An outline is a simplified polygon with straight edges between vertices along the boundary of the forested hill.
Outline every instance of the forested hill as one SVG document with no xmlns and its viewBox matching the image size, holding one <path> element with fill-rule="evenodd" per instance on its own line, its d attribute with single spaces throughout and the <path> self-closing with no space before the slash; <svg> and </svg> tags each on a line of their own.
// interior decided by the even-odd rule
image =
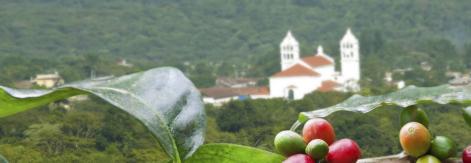
<svg viewBox="0 0 471 163">
<path fill-rule="evenodd" d="M 371 83 L 367 84 L 382 83 L 385 71 L 400 68 L 418 68 L 423 61 L 430 63 L 434 68 L 432 72 L 412 71 L 417 74 L 406 74 L 407 84 L 426 86 L 441 84 L 447 80 L 444 76 L 445 69 L 465 71 L 471 60 L 471 3 L 467 0 L 446 1 L 438 0 L 384 0 L 380 1 L 366 0 L 353 1 L 349 0 L 255 0 L 166 0 L 111 0 L 0 0 L 0 74 L 0 82 L 7 83 L 17 80 L 26 80 L 35 74 L 53 70 L 60 70 L 66 81 L 84 80 L 92 70 L 100 74 L 108 74 L 120 75 L 112 65 L 119 58 L 128 59 L 139 70 L 163 66 L 175 66 L 183 71 L 200 87 L 212 86 L 216 76 L 244 76 L 267 77 L 279 70 L 279 58 L 278 45 L 289 29 L 301 44 L 302 55 L 313 54 L 315 46 L 322 44 L 327 54 L 338 59 L 338 42 L 349 26 L 360 40 L 362 78 Z M 122 72 L 133 72 L 136 70 L 126 70 Z M 23 67 L 32 64 L 36 67 Z"/>
<path fill-rule="evenodd" d="M 287 30 L 291 29 L 302 44 L 303 53 L 310 53 L 316 44 L 324 44 L 333 54 L 338 41 L 348 27 L 352 27 L 354 32 L 359 35 L 372 30 L 379 30 L 387 41 L 402 41 L 413 42 L 431 38 L 444 38 L 459 44 L 469 41 L 471 21 L 471 3 L 467 0 L 452 1 L 432 0 L 392 0 L 380 1 L 362 0 L 358 1 L 344 0 L 331 1 L 327 0 L 232 0 L 228 1 L 214 0 L 201 0 L 195 1 L 173 0 L 164 1 L 158 0 L 72 0 L 68 1 L 54 0 L 0 0 L 0 54 L 31 55 L 108 54 L 119 56 L 145 57 L 154 60 L 189 60 L 200 59 L 215 60 L 239 58 L 245 61 L 251 61 L 251 57 L 277 55 L 277 46 Z"/>
</svg>

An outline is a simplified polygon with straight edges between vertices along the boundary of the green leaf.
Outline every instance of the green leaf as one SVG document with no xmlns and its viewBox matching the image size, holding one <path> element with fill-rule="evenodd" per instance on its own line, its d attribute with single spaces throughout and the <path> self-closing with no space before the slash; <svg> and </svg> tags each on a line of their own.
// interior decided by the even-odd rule
<svg viewBox="0 0 471 163">
<path fill-rule="evenodd" d="M 205 116 L 200 94 L 191 82 L 179 70 L 172 68 L 156 68 L 144 72 L 127 75 L 117 78 L 84 81 L 70 84 L 59 87 L 52 90 L 18 90 L 0 86 L 0 117 L 4 117 L 61 99 L 80 94 L 91 94 L 101 98 L 120 109 L 125 111 L 139 120 L 155 135 L 163 149 L 175 162 L 179 162 L 184 158 L 188 157 L 195 152 L 197 148 L 203 144 L 206 125 Z"/>
<path fill-rule="evenodd" d="M 9 163 L 7 159 L 1 155 L 0 156 L 0 163 Z"/>
<path fill-rule="evenodd" d="M 193 155 L 184 162 L 189 163 L 210 163 L 208 162 L 215 163 L 278 163 L 282 162 L 285 158 L 278 154 L 251 147 L 233 144 L 226 144 L 220 143 L 222 144 L 206 144 L 202 146 L 196 151 L 194 155 Z"/>
<path fill-rule="evenodd" d="M 466 123 L 471 127 L 471 107 L 465 107 L 467 108 L 463 108 L 463 113 L 462 113 Z"/>
<path fill-rule="evenodd" d="M 319 117 L 325 117 L 337 111 L 346 111 L 364 113 L 369 112 L 378 107 L 388 105 L 395 105 L 403 107 L 407 107 L 412 105 L 428 103 L 449 104 L 449 103 L 458 104 L 463 104 L 467 105 L 471 104 L 471 86 L 462 86 L 440 85 L 442 86 L 430 87 L 420 87 L 410 86 L 395 92 L 384 95 L 366 97 L 359 95 L 354 95 L 348 99 L 336 105 L 322 109 L 306 112 L 301 112 L 297 123 L 295 123 L 291 129 L 297 128 L 300 124 L 308 119 Z"/>
</svg>

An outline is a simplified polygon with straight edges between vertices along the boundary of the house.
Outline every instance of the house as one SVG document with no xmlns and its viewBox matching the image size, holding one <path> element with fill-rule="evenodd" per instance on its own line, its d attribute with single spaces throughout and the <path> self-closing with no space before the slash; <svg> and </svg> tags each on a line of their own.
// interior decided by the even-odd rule
<svg viewBox="0 0 471 163">
<path fill-rule="evenodd" d="M 64 81 L 57 71 L 52 74 L 37 74 L 35 78 L 31 81 L 32 83 L 43 87 L 50 88 L 58 86 L 64 84 Z"/>
<path fill-rule="evenodd" d="M 213 87 L 211 88 L 206 88 L 200 89 L 201 94 L 202 92 L 203 98 L 203 102 L 208 103 L 215 104 L 213 105 L 219 106 L 223 104 L 232 100 L 256 99 L 262 99 L 269 98 L 269 91 L 268 87 L 253 87 L 237 88 L 217 87 Z"/>
<path fill-rule="evenodd" d="M 257 83 L 258 79 L 252 78 L 240 78 L 222 77 L 218 77 L 215 82 L 217 87 L 228 87 L 233 88 L 252 87 L 257 85 Z"/>
<path fill-rule="evenodd" d="M 394 82 L 393 81 L 393 73 L 388 71 L 389 72 L 385 72 L 385 75 L 384 80 L 388 83 Z"/>
<path fill-rule="evenodd" d="M 85 101 L 89 100 L 89 96 L 87 95 L 78 95 L 74 96 L 67 98 L 68 101 L 73 102 L 78 102 Z"/>
<path fill-rule="evenodd" d="M 432 69 L 432 65 L 425 61 L 424 61 L 420 63 L 420 66 L 423 71 L 431 71 Z"/>
<path fill-rule="evenodd" d="M 24 89 L 30 89 L 33 85 L 33 83 L 29 80 L 20 80 L 22 81 L 18 81 L 14 82 L 14 86 L 15 88 Z"/>
<path fill-rule="evenodd" d="M 406 85 L 406 84 L 404 80 L 401 80 L 395 83 L 397 88 L 397 89 L 401 89 L 407 86 Z"/>
<path fill-rule="evenodd" d="M 299 43 L 289 30 L 280 45 L 281 71 L 276 73 L 269 78 L 270 86 L 270 97 L 275 98 L 301 99 L 307 94 L 317 90 L 322 91 L 359 91 L 360 70 L 359 41 L 353 34 L 349 28 L 343 37 L 340 42 L 341 72 L 335 72 L 335 60 L 325 53 L 322 46 L 318 46 L 316 54 L 311 54 L 301 59 Z"/>
<path fill-rule="evenodd" d="M 469 74 L 463 74 L 465 75 L 458 74 L 460 75 L 455 75 L 453 79 L 449 80 L 448 82 L 450 85 L 459 86 L 467 85 L 471 83 L 471 78 Z"/>
<path fill-rule="evenodd" d="M 126 67 L 133 67 L 133 64 L 129 63 L 128 63 L 126 59 L 119 59 L 116 64 L 119 66 Z"/>
</svg>

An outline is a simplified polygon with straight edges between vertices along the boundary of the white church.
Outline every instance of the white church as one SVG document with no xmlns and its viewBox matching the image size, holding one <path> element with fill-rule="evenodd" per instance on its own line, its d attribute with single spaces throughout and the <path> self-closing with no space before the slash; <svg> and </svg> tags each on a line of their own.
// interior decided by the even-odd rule
<svg viewBox="0 0 471 163">
<path fill-rule="evenodd" d="M 280 45 L 281 71 L 276 73 L 269 78 L 269 82 L 270 98 L 278 98 L 280 97 L 288 99 L 301 99 L 307 94 L 317 90 L 320 91 L 359 91 L 360 89 L 358 82 L 360 79 L 360 66 L 359 45 L 359 41 L 353 34 L 350 29 L 348 29 L 340 42 L 341 72 L 335 71 L 335 60 L 324 52 L 322 46 L 317 47 L 317 54 L 311 55 L 300 59 L 300 52 L 299 43 L 289 30 Z"/>
<path fill-rule="evenodd" d="M 322 46 L 317 47 L 317 53 L 301 58 L 299 43 L 289 30 L 280 45 L 281 71 L 276 73 L 269 78 L 269 86 L 257 87 L 235 88 L 224 88 L 216 87 L 200 89 L 204 97 L 203 100 L 206 103 L 210 103 L 216 105 L 221 105 L 226 102 L 233 100 L 243 100 L 248 98 L 255 99 L 262 98 L 266 99 L 271 98 L 281 98 L 297 100 L 314 91 L 326 92 L 331 91 L 354 92 L 360 90 L 359 82 L 360 78 L 360 66 L 359 41 L 348 28 L 340 42 L 341 72 L 335 71 L 335 60 L 324 52 Z"/>
</svg>

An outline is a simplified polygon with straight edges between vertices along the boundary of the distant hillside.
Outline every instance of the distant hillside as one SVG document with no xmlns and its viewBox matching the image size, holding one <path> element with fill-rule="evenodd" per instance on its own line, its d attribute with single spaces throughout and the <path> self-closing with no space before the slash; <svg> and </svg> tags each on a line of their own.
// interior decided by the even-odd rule
<svg viewBox="0 0 471 163">
<path fill-rule="evenodd" d="M 312 54 L 317 44 L 323 44 L 326 52 L 336 58 L 338 57 L 338 41 L 348 27 L 352 27 L 353 32 L 361 39 L 362 59 L 367 66 L 373 64 L 392 67 L 409 66 L 423 60 L 428 61 L 438 60 L 437 56 L 460 61 L 457 53 L 463 50 L 462 45 L 471 41 L 471 16 L 471 3 L 466 0 L 449 1 L 433 0 L 391 0 L 379 1 L 361 0 L 357 1 L 345 0 L 330 1 L 326 0 L 232 0 L 228 1 L 212 0 L 185 1 L 181 0 L 138 0 L 134 1 L 118 0 L 74 0 L 70 1 L 50 0 L 0 0 L 0 56 L 8 55 L 46 57 L 56 56 L 95 55 L 124 57 L 136 62 L 140 60 L 150 63 L 173 65 L 178 64 L 211 61 L 224 68 L 208 68 L 226 70 L 215 74 L 230 75 L 245 68 L 251 76 L 265 76 L 279 70 L 278 44 L 290 28 L 300 42 L 303 54 Z M 230 64 L 235 64 L 240 67 L 232 71 Z M 442 63 L 437 63 L 439 67 L 448 67 Z M 462 65 L 454 61 L 449 61 L 456 65 Z M 381 61 L 389 57 L 387 62 Z M 365 63 L 376 61 L 380 63 Z"/>
<path fill-rule="evenodd" d="M 62 54 L 86 54 L 90 53 L 148 57 L 153 59 L 174 58 L 189 60 L 194 58 L 215 59 L 242 57 L 271 54 L 287 30 L 291 29 L 304 45 L 305 50 L 312 51 L 314 44 L 335 44 L 348 26 L 358 33 L 362 33 L 371 29 L 379 29 L 389 41 L 404 40 L 413 41 L 426 38 L 443 37 L 461 43 L 471 36 L 469 28 L 471 24 L 471 2 L 464 0 L 459 1 L 421 0 L 412 2 L 407 0 L 371 1 L 358 1 L 342 0 L 338 1 L 318 0 L 262 0 L 258 1 L 242 0 L 221 1 L 215 0 L 184 1 L 180 0 L 172 1 L 147 0 L 133 1 L 117 0 L 113 1 L 97 0 L 75 0 L 71 1 L 49 0 L 0 0 L 0 53 L 29 55 Z"/>
</svg>

